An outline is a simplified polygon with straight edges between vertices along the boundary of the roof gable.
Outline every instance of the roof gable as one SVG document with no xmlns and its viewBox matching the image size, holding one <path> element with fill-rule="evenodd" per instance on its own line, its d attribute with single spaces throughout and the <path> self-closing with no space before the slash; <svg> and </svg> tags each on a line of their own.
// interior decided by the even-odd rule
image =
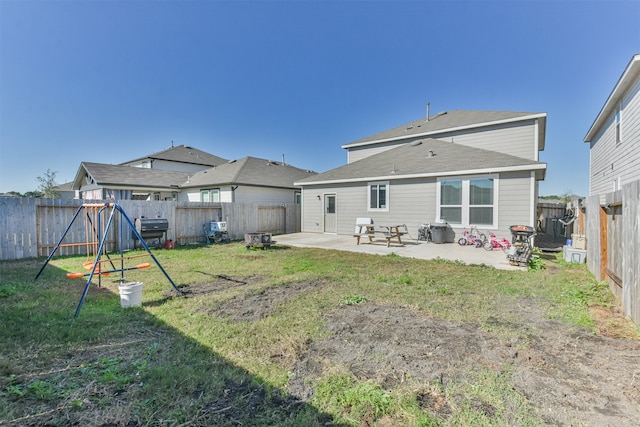
<svg viewBox="0 0 640 427">
<path fill-rule="evenodd" d="M 537 119 L 541 120 L 543 129 L 546 124 L 546 113 L 517 112 L 505 111 L 461 110 L 453 110 L 439 113 L 428 118 L 423 118 L 373 135 L 342 146 L 347 149 L 354 147 L 423 136 L 430 137 L 443 133 L 507 123 Z M 544 137 L 539 142 L 539 150 L 544 150 Z M 539 135 L 544 135 L 545 131 L 541 131 Z"/>
<path fill-rule="evenodd" d="M 440 140 L 427 138 L 402 145 L 303 180 L 298 183 L 304 185 L 335 182 L 353 182 L 371 180 L 454 175 L 462 175 L 476 173 L 491 173 L 504 171 L 527 170 L 539 170 L 542 177 L 546 168 L 545 163 L 535 161 L 505 154 Z"/>
<path fill-rule="evenodd" d="M 122 165 L 129 165 L 146 160 L 161 160 L 175 162 L 208 166 L 216 166 L 227 162 L 228 160 L 222 158 L 192 147 L 184 145 L 180 145 L 175 147 L 171 147 L 165 150 L 125 162 L 119 164 Z"/>
<path fill-rule="evenodd" d="M 74 187 L 79 188 L 83 186 L 83 178 L 85 174 L 89 176 L 93 183 L 100 186 L 112 186 L 138 188 L 176 188 L 188 179 L 188 173 L 168 170 L 140 168 L 118 165 L 87 162 L 82 162 L 74 180 Z"/>
<path fill-rule="evenodd" d="M 184 183 L 181 187 L 197 187 L 217 185 L 245 185 L 290 188 L 295 188 L 294 182 L 316 174 L 312 171 L 300 169 L 287 164 L 254 157 L 245 157 L 241 159 L 230 161 L 224 164 L 193 174 L 189 179 L 188 183 Z"/>
</svg>

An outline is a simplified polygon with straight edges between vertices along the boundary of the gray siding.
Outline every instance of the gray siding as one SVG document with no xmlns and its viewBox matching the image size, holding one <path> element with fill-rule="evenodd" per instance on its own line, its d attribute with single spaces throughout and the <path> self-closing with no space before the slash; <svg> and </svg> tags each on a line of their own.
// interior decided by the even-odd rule
<svg viewBox="0 0 640 427">
<path fill-rule="evenodd" d="M 337 234 L 347 235 L 353 234 L 357 217 L 368 217 L 373 219 L 375 224 L 405 224 L 411 237 L 417 237 L 417 230 L 422 223 L 434 223 L 437 215 L 437 180 L 433 178 L 426 180 L 398 180 L 389 182 L 389 212 L 370 212 L 367 208 L 367 182 L 336 186 L 321 186 L 305 187 L 303 194 L 303 207 L 302 232 L 323 232 L 323 194 L 334 192 L 337 196 Z M 534 203 L 537 184 L 531 172 L 514 172 L 501 174 L 497 181 L 498 200 L 497 204 L 498 222 L 496 230 L 492 230 L 497 236 L 511 238 L 509 227 L 513 225 L 535 225 Z M 463 228 L 457 227 L 455 233 L 460 233 Z"/>
<path fill-rule="evenodd" d="M 377 144 L 370 146 L 361 146 L 348 149 L 347 157 L 348 156 L 347 162 L 351 163 L 364 158 L 387 150 L 412 141 L 423 139 L 421 138 L 409 138 L 404 140 L 382 143 Z"/>
<path fill-rule="evenodd" d="M 514 172 L 516 173 L 501 174 L 499 181 L 498 222 L 498 231 L 493 231 L 497 236 L 511 238 L 509 227 L 513 225 L 522 225 L 535 226 L 534 210 L 535 208 L 534 202 L 536 189 L 535 179 L 532 177 L 530 172 Z"/>
<path fill-rule="evenodd" d="M 621 123 L 622 143 L 616 144 L 615 140 L 615 110 L 608 119 L 602 129 L 591 142 L 590 149 L 590 194 L 594 195 L 607 193 L 616 190 L 613 183 L 619 179 L 619 186 L 637 180 L 640 176 L 640 78 L 637 78 L 634 84 L 622 99 L 622 119 Z"/>
<path fill-rule="evenodd" d="M 538 160 L 538 149 L 536 145 L 538 124 L 537 120 L 529 120 L 521 122 L 490 126 L 453 132 L 446 132 L 428 135 L 429 138 L 439 139 L 473 147 L 494 151 L 532 160 Z M 351 148 L 348 153 L 348 163 L 352 162 L 414 140 L 422 139 L 423 137 L 406 139 L 366 146 Z"/>
<path fill-rule="evenodd" d="M 537 119 L 524 122 L 512 123 L 481 128 L 472 132 L 462 131 L 444 134 L 438 139 L 451 140 L 456 143 L 493 151 L 499 152 L 523 158 L 534 160 L 538 161 L 538 148 L 535 143 L 536 139 Z"/>
</svg>

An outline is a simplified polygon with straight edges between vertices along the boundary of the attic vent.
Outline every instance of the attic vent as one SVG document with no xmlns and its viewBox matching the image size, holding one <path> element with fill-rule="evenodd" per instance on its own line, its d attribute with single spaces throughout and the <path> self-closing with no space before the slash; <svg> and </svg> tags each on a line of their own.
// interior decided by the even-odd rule
<svg viewBox="0 0 640 427">
<path fill-rule="evenodd" d="M 430 158 L 434 157 L 435 155 L 434 151 L 433 149 L 429 149 L 428 152 L 427 157 Z"/>
<path fill-rule="evenodd" d="M 418 146 L 422 144 L 422 141 L 420 140 L 415 140 L 417 141 L 412 141 L 410 144 L 410 146 Z"/>
</svg>

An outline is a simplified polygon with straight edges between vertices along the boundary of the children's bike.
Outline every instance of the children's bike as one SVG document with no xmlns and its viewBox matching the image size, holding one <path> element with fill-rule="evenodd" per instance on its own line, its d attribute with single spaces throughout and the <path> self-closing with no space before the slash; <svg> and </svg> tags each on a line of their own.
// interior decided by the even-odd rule
<svg viewBox="0 0 640 427">
<path fill-rule="evenodd" d="M 460 246 L 472 245 L 477 248 L 483 247 L 484 244 L 487 240 L 486 235 L 478 231 L 477 227 L 471 226 L 470 230 L 463 230 L 463 237 L 457 240 Z"/>
<path fill-rule="evenodd" d="M 483 247 L 485 250 L 490 251 L 495 248 L 499 248 L 503 250 L 503 252 L 508 253 L 512 245 L 508 239 L 502 238 L 498 239 L 494 233 L 490 233 L 490 239 L 484 242 Z"/>
</svg>

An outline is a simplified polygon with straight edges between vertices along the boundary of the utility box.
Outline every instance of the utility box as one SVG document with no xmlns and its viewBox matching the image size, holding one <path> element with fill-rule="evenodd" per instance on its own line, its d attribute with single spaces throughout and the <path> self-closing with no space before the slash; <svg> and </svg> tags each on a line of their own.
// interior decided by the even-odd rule
<svg viewBox="0 0 640 427">
<path fill-rule="evenodd" d="M 563 248 L 564 261 L 574 263 L 582 263 L 586 262 L 586 250 L 581 249 L 577 249 L 574 247 L 566 246 L 566 244 Z"/>
<path fill-rule="evenodd" d="M 586 249 L 586 239 L 585 235 L 579 234 L 572 234 L 572 247 L 576 249 L 580 249 L 582 250 Z"/>
</svg>

